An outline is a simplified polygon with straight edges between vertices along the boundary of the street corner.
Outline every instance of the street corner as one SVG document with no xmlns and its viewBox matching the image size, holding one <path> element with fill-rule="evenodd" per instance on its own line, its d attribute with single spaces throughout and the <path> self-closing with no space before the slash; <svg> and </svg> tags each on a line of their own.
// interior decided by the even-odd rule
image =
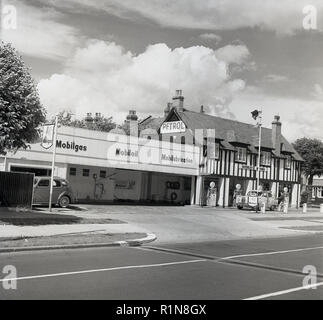
<svg viewBox="0 0 323 320">
<path fill-rule="evenodd" d="M 153 233 L 147 233 L 145 237 L 138 239 L 129 240 L 123 241 L 119 241 L 115 243 L 118 244 L 121 246 L 132 246 L 130 247 L 140 246 L 144 244 L 147 244 L 153 242 L 157 240 L 157 236 Z"/>
</svg>

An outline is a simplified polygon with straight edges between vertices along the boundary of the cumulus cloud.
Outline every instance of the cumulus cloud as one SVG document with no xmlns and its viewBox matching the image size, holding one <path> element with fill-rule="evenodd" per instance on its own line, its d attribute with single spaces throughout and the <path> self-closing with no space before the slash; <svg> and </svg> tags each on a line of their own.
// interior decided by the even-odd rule
<svg viewBox="0 0 323 320">
<path fill-rule="evenodd" d="M 81 37 L 78 33 L 77 29 L 71 26 L 63 24 L 59 21 L 62 16 L 58 11 L 52 8 L 44 6 L 40 7 L 35 7 L 20 1 L 9 1 L 8 4 L 14 4 L 17 10 L 17 29 L 6 29 L 2 30 L 2 39 L 3 41 L 12 43 L 21 53 L 35 57 L 49 59 L 58 60 L 63 59 L 73 54 L 74 48 L 80 44 Z"/>
<path fill-rule="evenodd" d="M 41 80 L 38 86 L 42 102 L 48 108 L 49 114 L 64 109 L 72 110 L 78 117 L 82 116 L 87 112 L 100 112 L 106 115 L 112 115 L 119 121 L 123 120 L 129 109 L 135 109 L 141 114 L 161 114 L 166 104 L 174 94 L 175 89 L 183 89 L 185 97 L 185 104 L 189 109 L 198 110 L 202 104 L 221 115 L 228 111 L 227 115 L 230 116 L 228 105 L 234 96 L 245 87 L 245 82 L 240 79 L 234 79 L 230 76 L 229 69 L 230 63 L 245 64 L 249 58 L 248 49 L 241 46 L 223 48 L 219 51 L 202 46 L 171 49 L 165 44 L 157 44 L 148 46 L 145 51 L 137 55 L 127 51 L 116 43 L 91 40 L 86 47 L 78 49 L 75 54 L 69 61 L 63 74 L 56 74 L 47 79 Z"/>
<path fill-rule="evenodd" d="M 73 7 L 82 5 L 88 8 L 89 6 L 99 10 L 104 10 L 109 13 L 127 19 L 140 19 L 140 17 L 147 18 L 163 26 L 179 28 L 214 30 L 233 29 L 257 26 L 276 31 L 279 33 L 289 33 L 296 29 L 302 29 L 302 25 L 304 16 L 303 12 L 303 8 L 309 4 L 307 0 L 280 0 L 282 1 L 246 0 L 242 1 L 230 0 L 223 1 L 213 0 L 204 1 L 202 6 L 200 0 L 135 0 L 125 0 L 121 1 L 117 0 L 93 0 L 90 2 L 86 0 L 56 0 L 56 4 Z M 320 15 L 318 19 L 322 18 L 323 1 L 319 0 L 313 0 L 309 3 L 316 7 Z"/>
</svg>

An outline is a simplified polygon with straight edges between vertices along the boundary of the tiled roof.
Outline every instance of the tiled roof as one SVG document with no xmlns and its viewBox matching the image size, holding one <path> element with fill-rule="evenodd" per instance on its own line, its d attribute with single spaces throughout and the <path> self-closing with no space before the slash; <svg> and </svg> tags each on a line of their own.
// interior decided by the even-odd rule
<svg viewBox="0 0 323 320">
<path fill-rule="evenodd" d="M 156 130 L 160 127 L 163 122 L 165 118 L 163 117 L 154 118 L 152 117 L 148 117 L 139 123 L 139 131 L 145 130 L 145 129 L 149 128 L 156 129 Z"/>
<path fill-rule="evenodd" d="M 258 128 L 254 125 L 237 121 L 201 113 L 191 111 L 183 109 L 185 110 L 182 112 L 175 111 L 190 130 L 203 129 L 215 129 L 215 136 L 223 141 L 221 142 L 225 148 L 232 149 L 232 142 L 240 143 L 249 145 L 249 149 L 253 152 L 257 152 L 258 138 Z M 263 127 L 262 130 L 262 139 L 261 143 L 262 147 L 274 150 L 272 142 L 272 129 Z M 295 159 L 301 161 L 303 160 L 286 138 L 282 136 L 282 140 L 283 146 L 282 151 L 285 152 L 292 153 Z M 145 128 L 148 127 L 159 129 L 165 118 L 152 118 L 147 120 Z"/>
</svg>

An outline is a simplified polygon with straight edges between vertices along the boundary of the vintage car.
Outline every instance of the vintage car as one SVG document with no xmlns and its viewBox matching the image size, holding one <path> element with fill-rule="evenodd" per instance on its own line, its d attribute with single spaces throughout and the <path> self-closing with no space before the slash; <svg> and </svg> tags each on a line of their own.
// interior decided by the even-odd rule
<svg viewBox="0 0 323 320">
<path fill-rule="evenodd" d="M 269 191 L 260 191 L 252 190 L 248 192 L 246 196 L 241 195 L 237 195 L 236 198 L 236 204 L 238 209 L 248 208 L 249 209 L 255 209 L 259 211 L 260 211 L 264 203 L 266 207 L 266 210 L 271 210 L 271 211 L 275 210 L 278 206 L 278 200 L 274 198 L 271 192 Z"/>
<path fill-rule="evenodd" d="M 64 179 L 58 177 L 54 177 L 53 184 L 53 188 L 52 205 L 58 205 L 63 208 L 67 207 L 74 202 L 74 196 L 70 186 L 68 182 Z M 49 203 L 50 191 L 50 183 L 51 177 L 40 177 L 36 176 L 34 182 L 33 205 L 45 205 Z"/>
</svg>

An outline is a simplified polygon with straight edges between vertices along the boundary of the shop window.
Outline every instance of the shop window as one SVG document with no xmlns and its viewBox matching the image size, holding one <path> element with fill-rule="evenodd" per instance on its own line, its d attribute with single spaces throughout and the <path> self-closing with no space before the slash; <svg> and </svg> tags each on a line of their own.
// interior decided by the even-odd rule
<svg viewBox="0 0 323 320">
<path fill-rule="evenodd" d="M 76 172 L 77 172 L 76 168 L 70 168 L 70 176 L 76 176 Z"/>
<path fill-rule="evenodd" d="M 291 156 L 287 156 L 285 160 L 285 169 L 291 169 Z"/>
<path fill-rule="evenodd" d="M 37 176 L 46 176 L 50 177 L 51 175 L 51 170 L 49 169 L 37 168 L 19 167 L 11 166 L 10 171 L 13 172 L 30 173 L 34 173 L 36 177 Z"/>
<path fill-rule="evenodd" d="M 83 169 L 83 176 L 85 177 L 89 177 L 90 175 L 90 170 L 88 169 Z"/>
<path fill-rule="evenodd" d="M 261 157 L 260 162 L 261 160 L 261 165 L 268 166 L 272 165 L 271 164 L 271 152 L 262 151 L 261 153 Z"/>
<path fill-rule="evenodd" d="M 246 163 L 247 157 L 247 149 L 242 147 L 237 147 L 236 150 L 236 162 L 241 162 Z"/>
<path fill-rule="evenodd" d="M 105 170 L 101 170 L 100 173 L 100 178 L 106 178 L 106 171 Z"/>
</svg>

